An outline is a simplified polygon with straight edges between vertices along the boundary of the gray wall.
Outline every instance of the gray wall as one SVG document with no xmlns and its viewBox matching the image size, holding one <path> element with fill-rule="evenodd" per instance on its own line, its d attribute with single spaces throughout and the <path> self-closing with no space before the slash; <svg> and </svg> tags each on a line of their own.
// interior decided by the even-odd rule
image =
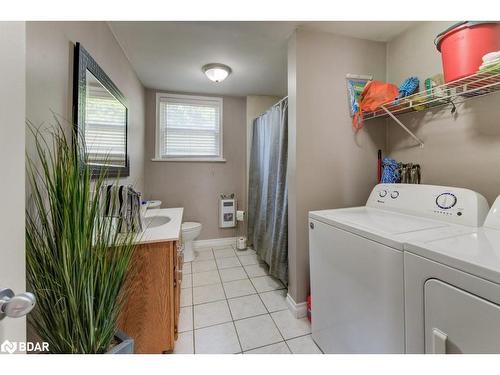
<svg viewBox="0 0 500 375">
<path fill-rule="evenodd" d="M 133 183 L 140 192 L 144 187 L 144 165 L 145 93 L 143 87 L 122 50 L 105 22 L 28 22 L 26 30 L 26 118 L 37 125 L 44 124 L 55 124 L 51 111 L 58 115 L 70 130 L 71 127 L 73 53 L 73 46 L 75 42 L 81 42 L 85 49 L 89 52 L 128 100 L 129 118 L 129 154 L 131 163 L 130 176 L 124 182 Z M 32 155 L 33 143 L 31 138 L 27 137 L 27 151 Z"/>
<path fill-rule="evenodd" d="M 457 116 L 450 115 L 450 109 L 429 111 L 425 113 L 404 115 L 399 118 L 415 132 L 426 143 L 424 148 L 415 147 L 411 139 L 396 125 L 388 119 L 388 148 L 392 157 L 398 160 L 417 162 L 423 167 L 423 183 L 429 184 L 458 186 L 473 189 L 483 194 L 491 204 L 500 192 L 500 98 L 497 94 L 486 97 L 472 99 L 457 108 Z M 388 43 L 387 72 L 389 81 L 398 84 L 411 75 L 417 75 L 422 83 L 428 77 L 441 72 L 441 56 L 433 44 L 434 37 L 454 22 L 426 22 L 407 31 Z"/>
<path fill-rule="evenodd" d="M 376 182 L 377 148 L 385 149 L 385 121 L 376 120 L 366 124 L 365 130 L 357 133 L 353 132 L 347 104 L 345 75 L 349 73 L 372 74 L 375 79 L 385 79 L 386 49 L 385 44 L 340 36 L 332 34 L 299 30 L 290 38 L 288 56 L 289 136 L 289 265 L 290 269 L 289 294 L 297 303 L 304 302 L 309 291 L 308 212 L 312 210 L 363 205 Z"/>
<path fill-rule="evenodd" d="M 218 227 L 218 198 L 221 193 L 235 193 L 238 200 L 239 207 L 245 210 L 246 204 L 245 177 L 246 172 L 246 99 L 242 97 L 223 97 L 223 151 L 226 162 L 192 162 L 152 161 L 155 155 L 156 97 L 157 90 L 147 90 L 145 177 L 145 196 L 150 199 L 161 199 L 164 207 L 184 207 L 184 221 L 194 221 L 202 223 L 203 227 L 201 235 L 198 239 L 208 239 L 238 236 L 238 229 L 222 229 Z"/>
<path fill-rule="evenodd" d="M 13 289 L 17 293 L 25 292 L 25 219 L 24 215 L 25 201 L 24 196 L 25 174 L 25 152 L 24 148 L 25 136 L 25 28 L 25 22 L 0 22 L 0 49 L 2 53 L 0 60 L 0 70 L 2 74 L 2 83 L 0 87 L 0 102 L 2 106 L 0 113 L 0 167 L 2 171 L 2 182 L 0 186 L 0 194 L 3 198 L 2 207 L 0 214 L 0 252 L 1 256 L 0 287 Z M 7 318 L 0 321 L 0 343 L 7 339 L 13 341 L 26 341 L 26 318 L 17 319 Z"/>
</svg>

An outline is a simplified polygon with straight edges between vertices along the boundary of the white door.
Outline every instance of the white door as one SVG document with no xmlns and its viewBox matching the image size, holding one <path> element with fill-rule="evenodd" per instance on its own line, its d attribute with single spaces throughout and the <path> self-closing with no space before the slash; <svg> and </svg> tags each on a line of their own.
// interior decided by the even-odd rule
<svg viewBox="0 0 500 375">
<path fill-rule="evenodd" d="M 0 22 L 0 49 L 1 53 L 0 64 L 0 168 L 1 177 L 0 182 L 0 289 L 9 288 L 16 293 L 21 293 L 25 291 L 25 213 L 25 70 L 25 43 L 26 35 L 24 22 Z M 14 342 L 24 342 L 26 338 L 26 319 L 4 317 L 0 322 L 0 346 L 7 340 Z M 6 348 L 4 344 L 3 352 L 12 347 Z"/>
</svg>

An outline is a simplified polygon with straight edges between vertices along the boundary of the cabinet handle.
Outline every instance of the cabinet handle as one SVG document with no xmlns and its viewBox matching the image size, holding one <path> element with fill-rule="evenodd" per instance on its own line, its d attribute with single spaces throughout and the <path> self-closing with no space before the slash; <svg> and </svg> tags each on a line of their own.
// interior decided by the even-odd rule
<svg viewBox="0 0 500 375">
<path fill-rule="evenodd" d="M 183 274 L 182 269 L 178 269 L 180 270 L 177 270 L 177 280 L 180 284 L 181 283 L 183 278 Z"/>
<path fill-rule="evenodd" d="M 433 328 L 432 333 L 432 353 L 435 354 L 446 354 L 446 344 L 448 337 L 447 335 L 438 329 L 437 328 Z"/>
</svg>

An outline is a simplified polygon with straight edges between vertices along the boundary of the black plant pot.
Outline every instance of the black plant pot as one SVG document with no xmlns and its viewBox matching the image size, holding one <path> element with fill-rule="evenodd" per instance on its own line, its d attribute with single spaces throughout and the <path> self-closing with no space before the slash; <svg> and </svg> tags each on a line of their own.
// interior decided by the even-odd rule
<svg viewBox="0 0 500 375">
<path fill-rule="evenodd" d="M 118 343 L 107 351 L 106 354 L 133 354 L 134 352 L 134 340 L 126 334 L 123 332 L 118 330 L 115 334 L 115 338 Z"/>
</svg>

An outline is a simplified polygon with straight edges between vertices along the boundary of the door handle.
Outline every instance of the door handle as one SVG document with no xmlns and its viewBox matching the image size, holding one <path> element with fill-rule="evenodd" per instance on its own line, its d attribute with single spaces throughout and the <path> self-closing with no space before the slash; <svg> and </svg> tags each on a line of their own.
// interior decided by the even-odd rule
<svg viewBox="0 0 500 375">
<path fill-rule="evenodd" d="M 446 344 L 448 337 L 447 335 L 438 329 L 437 328 L 433 328 L 432 333 L 432 353 L 435 354 L 446 354 Z"/>
<path fill-rule="evenodd" d="M 14 293 L 11 289 L 6 288 L 4 289 L 0 289 L 0 320 L 7 316 L 13 318 L 18 318 L 24 316 L 30 312 L 34 307 L 36 303 L 36 297 L 31 293 L 27 292 L 16 295 Z"/>
</svg>

